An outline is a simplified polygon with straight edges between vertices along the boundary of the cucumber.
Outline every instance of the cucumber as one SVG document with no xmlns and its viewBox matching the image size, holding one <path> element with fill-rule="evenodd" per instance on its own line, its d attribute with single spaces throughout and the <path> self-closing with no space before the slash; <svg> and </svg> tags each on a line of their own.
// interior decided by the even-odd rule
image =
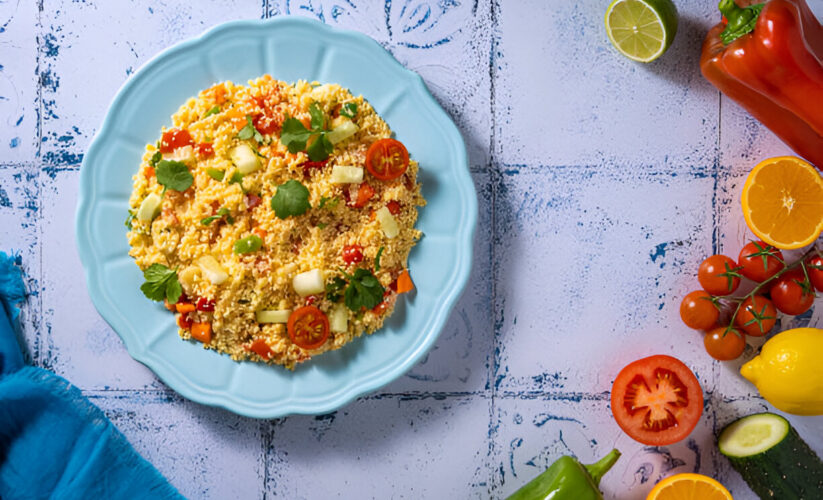
<svg viewBox="0 0 823 500">
<path fill-rule="evenodd" d="M 255 171 L 260 168 L 261 164 L 259 159 L 252 148 L 247 144 L 241 143 L 230 150 L 229 154 L 231 160 L 237 168 L 240 173 L 244 175 Z"/>
<path fill-rule="evenodd" d="M 823 463 L 813 450 L 804 442 L 786 419 L 778 415 L 770 413 L 760 413 L 741 418 L 726 427 L 721 433 L 718 440 L 718 447 L 755 493 L 762 499 L 808 499 L 819 498 L 823 489 Z"/>
<path fill-rule="evenodd" d="M 327 133 L 327 139 L 334 145 L 354 135 L 359 130 L 358 126 L 349 119 L 344 117 L 339 117 L 332 123 L 333 129 Z"/>
<path fill-rule="evenodd" d="M 161 197 L 154 193 L 151 193 L 143 199 L 135 217 L 142 222 L 151 222 L 160 212 L 162 201 Z"/>
</svg>

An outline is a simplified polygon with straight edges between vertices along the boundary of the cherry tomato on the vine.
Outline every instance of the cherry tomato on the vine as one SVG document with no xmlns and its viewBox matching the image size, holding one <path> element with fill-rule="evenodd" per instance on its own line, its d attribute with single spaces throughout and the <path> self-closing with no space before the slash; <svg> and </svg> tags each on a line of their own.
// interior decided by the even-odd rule
<svg viewBox="0 0 823 500">
<path fill-rule="evenodd" d="M 726 327 L 717 327 L 706 333 L 704 340 L 704 346 L 708 354 L 713 358 L 722 361 L 732 360 L 738 358 L 744 351 L 746 344 L 743 334 L 738 330 L 734 328 L 727 329 Z"/>
<path fill-rule="evenodd" d="M 782 275 L 771 287 L 770 294 L 772 300 L 777 309 L 786 314 L 793 315 L 799 315 L 809 310 L 814 302 L 814 292 L 810 283 L 806 280 L 805 276 L 801 270 L 796 269 Z"/>
<path fill-rule="evenodd" d="M 823 291 L 823 257 L 818 255 L 813 257 L 807 261 L 806 266 L 810 281 L 815 288 L 819 291 Z"/>
<path fill-rule="evenodd" d="M 693 291 L 686 295 L 680 305 L 680 315 L 683 322 L 690 328 L 701 330 L 707 330 L 715 326 L 719 317 L 719 311 L 711 299 L 711 295 L 701 289 L 697 291 Z"/>
<path fill-rule="evenodd" d="M 740 281 L 740 269 L 737 265 L 734 260 L 724 255 L 712 255 L 706 259 L 700 264 L 698 272 L 698 281 L 705 291 L 712 295 L 727 295 L 732 293 L 738 288 Z"/>
<path fill-rule="evenodd" d="M 740 272 L 743 276 L 756 282 L 762 282 L 772 277 L 784 268 L 782 252 L 762 241 L 751 241 L 741 249 L 738 259 L 738 265 L 741 267 Z"/>
<path fill-rule="evenodd" d="M 774 305 L 771 300 L 761 295 L 757 295 L 747 298 L 742 304 L 735 319 L 735 324 L 747 334 L 753 336 L 759 337 L 767 334 L 773 327 L 776 321 L 776 310 Z"/>
</svg>

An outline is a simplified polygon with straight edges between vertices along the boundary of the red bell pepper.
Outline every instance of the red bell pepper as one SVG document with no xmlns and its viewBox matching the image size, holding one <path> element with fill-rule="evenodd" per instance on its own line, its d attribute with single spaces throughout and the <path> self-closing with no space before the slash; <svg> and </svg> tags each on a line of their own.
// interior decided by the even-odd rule
<svg viewBox="0 0 823 500">
<path fill-rule="evenodd" d="M 723 93 L 742 106 L 799 154 L 816 166 L 823 170 L 823 28 L 804 0 L 771 0 L 764 4 L 739 6 L 732 0 L 720 0 L 719 8 L 724 17 L 722 22 L 710 30 L 703 44 L 701 66 L 702 74 Z"/>
</svg>

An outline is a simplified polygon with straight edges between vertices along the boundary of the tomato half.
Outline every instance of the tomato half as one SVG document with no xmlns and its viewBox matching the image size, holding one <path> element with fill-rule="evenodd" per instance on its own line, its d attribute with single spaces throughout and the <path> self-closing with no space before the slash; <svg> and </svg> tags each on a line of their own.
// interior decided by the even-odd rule
<svg viewBox="0 0 823 500">
<path fill-rule="evenodd" d="M 712 328 L 717 323 L 719 316 L 719 310 L 711 300 L 711 295 L 702 290 L 691 292 L 684 297 L 680 307 L 680 315 L 683 322 L 690 328 L 701 330 L 706 330 Z"/>
<path fill-rule="evenodd" d="M 735 261 L 728 257 L 723 255 L 712 255 L 704 260 L 699 266 L 698 275 L 698 281 L 705 291 L 712 295 L 720 296 L 733 293 L 738 288 L 740 281 L 740 269 Z"/>
<path fill-rule="evenodd" d="M 315 349 L 323 345 L 329 337 L 329 322 L 327 316 L 315 306 L 309 305 L 295 310 L 290 316 L 287 323 L 287 329 L 289 337 L 294 344 L 304 349 Z"/>
<path fill-rule="evenodd" d="M 809 310 L 813 304 L 815 296 L 811 285 L 807 280 L 801 269 L 794 269 L 780 276 L 770 289 L 770 296 L 776 308 L 782 312 L 789 315 L 799 315 Z"/>
<path fill-rule="evenodd" d="M 738 258 L 738 263 L 741 268 L 740 273 L 744 276 L 756 282 L 761 282 L 773 276 L 784 268 L 782 252 L 762 241 L 752 241 L 742 248 Z"/>
<path fill-rule="evenodd" d="M 409 155 L 407 150 L 401 142 L 390 138 L 385 138 L 377 141 L 371 145 L 367 151 L 366 158 L 366 168 L 373 176 L 381 180 L 391 180 L 401 176 L 406 170 L 409 164 Z"/>
<path fill-rule="evenodd" d="M 174 151 L 175 149 L 186 146 L 192 145 L 195 143 L 187 129 L 176 129 L 172 128 L 163 132 L 160 143 L 159 151 L 162 153 L 169 153 Z"/>
<path fill-rule="evenodd" d="M 626 434 L 640 443 L 652 446 L 668 445 L 682 440 L 688 436 L 697 424 L 703 412 L 703 394 L 697 378 L 687 366 L 675 358 L 665 355 L 655 355 L 632 362 L 620 371 L 613 384 L 611 395 L 611 409 L 617 423 Z"/>
</svg>

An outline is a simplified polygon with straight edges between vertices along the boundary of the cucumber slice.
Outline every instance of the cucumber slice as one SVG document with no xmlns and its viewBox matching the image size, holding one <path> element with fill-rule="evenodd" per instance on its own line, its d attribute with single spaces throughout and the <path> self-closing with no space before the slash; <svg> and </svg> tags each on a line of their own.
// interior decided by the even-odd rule
<svg viewBox="0 0 823 500">
<path fill-rule="evenodd" d="M 142 222 L 151 222 L 159 213 L 162 201 L 161 197 L 154 193 L 151 193 L 143 199 L 135 217 Z"/>
<path fill-rule="evenodd" d="M 738 471 L 754 492 L 762 498 L 815 498 L 823 488 L 823 463 L 819 458 L 800 437 L 785 418 L 771 413 L 760 413 L 741 418 L 725 428 L 719 436 L 718 445 L 720 452 L 727 457 L 734 468 Z"/>
<path fill-rule="evenodd" d="M 327 139 L 334 145 L 354 135 L 359 130 L 358 126 L 349 119 L 344 117 L 338 117 L 333 124 L 333 129 L 326 134 Z"/>
<path fill-rule="evenodd" d="M 346 306 L 342 304 L 337 304 L 332 311 L 329 318 L 330 326 L 331 331 L 337 333 L 343 333 L 347 331 L 348 327 L 348 312 Z"/>
<path fill-rule="evenodd" d="M 230 158 L 241 174 L 245 175 L 259 169 L 261 165 L 259 158 L 248 144 L 241 143 L 230 150 Z"/>
<path fill-rule="evenodd" d="M 287 323 L 292 311 L 290 310 L 261 310 L 256 312 L 256 319 L 258 323 Z"/>
</svg>

